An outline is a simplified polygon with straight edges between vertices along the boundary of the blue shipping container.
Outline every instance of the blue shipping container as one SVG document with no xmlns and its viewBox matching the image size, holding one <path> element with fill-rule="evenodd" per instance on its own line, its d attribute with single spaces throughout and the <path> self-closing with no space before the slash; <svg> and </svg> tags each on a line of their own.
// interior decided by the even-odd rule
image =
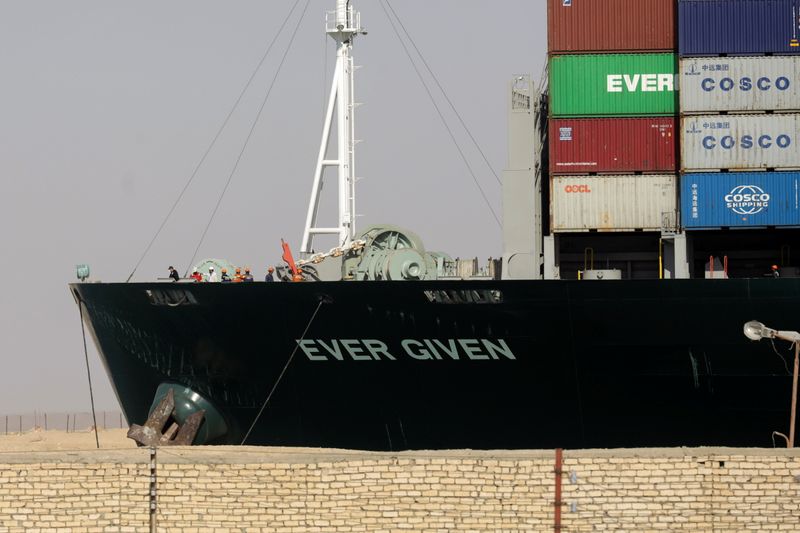
<svg viewBox="0 0 800 533">
<path fill-rule="evenodd" d="M 800 226 L 800 172 L 742 172 L 740 173 L 696 173 L 684 174 L 681 178 L 681 211 L 682 225 L 687 229 L 698 228 L 785 226 Z"/>
<path fill-rule="evenodd" d="M 800 54 L 800 0 L 679 0 L 679 52 L 681 56 L 711 56 L 723 54 L 737 55 L 780 54 Z"/>
</svg>

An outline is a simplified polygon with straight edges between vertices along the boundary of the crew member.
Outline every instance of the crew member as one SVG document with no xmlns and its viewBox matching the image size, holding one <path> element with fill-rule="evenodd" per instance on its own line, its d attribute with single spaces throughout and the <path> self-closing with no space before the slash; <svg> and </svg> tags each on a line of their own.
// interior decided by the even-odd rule
<svg viewBox="0 0 800 533">
<path fill-rule="evenodd" d="M 242 281 L 245 282 L 253 282 L 254 278 L 250 271 L 250 267 L 245 267 L 245 269 Z"/>
<path fill-rule="evenodd" d="M 192 273 L 191 278 L 194 279 L 195 282 L 202 282 L 203 280 L 202 276 L 195 268 Z"/>
<path fill-rule="evenodd" d="M 274 268 L 269 266 L 268 271 L 268 272 L 265 278 L 265 282 L 273 282 L 274 280 L 274 274 L 273 276 Z"/>
<path fill-rule="evenodd" d="M 209 266 L 209 272 L 207 280 L 209 282 L 219 282 L 219 278 L 218 277 L 213 266 Z"/>
<path fill-rule="evenodd" d="M 241 269 L 240 267 L 236 267 L 235 272 L 235 274 L 233 278 L 233 282 L 242 282 L 244 278 L 242 274 Z"/>
<path fill-rule="evenodd" d="M 179 281 L 180 277 L 178 273 L 174 268 L 173 266 L 169 266 L 169 278 L 170 278 L 175 282 Z"/>
<path fill-rule="evenodd" d="M 231 282 L 231 279 L 227 273 L 227 268 L 222 268 L 222 271 L 221 282 L 226 283 L 227 283 Z"/>
<path fill-rule="evenodd" d="M 771 271 L 770 271 L 769 275 L 774 278 L 779 278 L 780 276 L 780 271 L 778 265 L 773 264 L 771 267 Z"/>
</svg>

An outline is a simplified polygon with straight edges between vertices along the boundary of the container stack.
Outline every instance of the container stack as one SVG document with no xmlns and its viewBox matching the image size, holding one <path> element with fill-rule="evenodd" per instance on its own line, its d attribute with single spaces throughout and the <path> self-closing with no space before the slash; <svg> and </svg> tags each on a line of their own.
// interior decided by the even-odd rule
<svg viewBox="0 0 800 533">
<path fill-rule="evenodd" d="M 799 226 L 800 222 L 800 173 L 791 171 L 800 168 L 800 23 L 800 0 L 679 0 L 680 101 L 681 123 L 681 220 L 686 229 L 707 229 Z"/>
<path fill-rule="evenodd" d="M 555 233 L 597 231 L 658 231 L 664 227 L 665 215 L 674 222 L 677 217 L 677 163 L 677 73 L 675 0 L 548 0 L 549 104 L 550 229 Z"/>
</svg>

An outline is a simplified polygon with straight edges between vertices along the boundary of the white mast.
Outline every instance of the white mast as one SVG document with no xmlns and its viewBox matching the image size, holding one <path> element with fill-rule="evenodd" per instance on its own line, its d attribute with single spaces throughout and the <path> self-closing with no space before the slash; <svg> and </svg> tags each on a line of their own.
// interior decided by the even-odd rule
<svg viewBox="0 0 800 533">
<path fill-rule="evenodd" d="M 307 255 L 313 252 L 313 236 L 320 234 L 329 234 L 338 236 L 337 246 L 348 245 L 355 237 L 355 146 L 353 113 L 354 107 L 352 42 L 356 34 L 367 34 L 360 26 L 360 14 L 354 11 L 349 0 L 336 0 L 336 12 L 328 12 L 326 19 L 326 33 L 337 42 L 337 59 L 325 119 L 301 248 L 300 253 Z M 338 166 L 338 227 L 317 227 L 317 220 L 324 169 L 329 166 Z M 325 159 L 329 146 L 334 109 L 337 109 L 337 159 Z"/>
</svg>

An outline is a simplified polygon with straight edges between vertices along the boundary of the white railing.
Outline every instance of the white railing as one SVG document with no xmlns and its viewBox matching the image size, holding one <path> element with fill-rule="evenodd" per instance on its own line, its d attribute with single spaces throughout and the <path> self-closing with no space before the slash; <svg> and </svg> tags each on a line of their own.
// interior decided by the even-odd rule
<svg viewBox="0 0 800 533">
<path fill-rule="evenodd" d="M 326 12 L 326 31 L 330 33 L 339 31 L 360 32 L 361 30 L 361 19 L 360 12 L 354 12 L 353 7 L 351 6 L 347 8 L 347 14 L 346 21 L 348 24 L 341 28 L 339 26 L 340 17 L 337 11 L 330 11 Z"/>
<path fill-rule="evenodd" d="M 455 260 L 445 261 L 443 266 L 441 278 L 470 279 L 500 279 L 501 269 L 501 259 L 489 258 L 485 265 L 481 265 L 478 258 L 463 259 L 457 258 Z"/>
</svg>

